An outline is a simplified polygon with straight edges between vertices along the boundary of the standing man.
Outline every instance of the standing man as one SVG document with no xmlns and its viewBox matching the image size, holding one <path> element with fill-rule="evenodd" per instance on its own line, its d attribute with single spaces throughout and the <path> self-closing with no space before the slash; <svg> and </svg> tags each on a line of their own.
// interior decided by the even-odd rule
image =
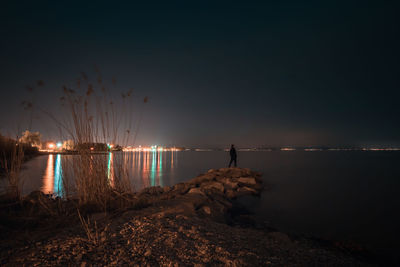
<svg viewBox="0 0 400 267">
<path fill-rule="evenodd" d="M 231 159 L 230 161 L 229 166 L 230 168 L 233 161 L 234 163 L 234 167 L 237 167 L 237 155 L 236 150 L 234 146 L 234 144 L 231 145 L 230 154 Z"/>
</svg>

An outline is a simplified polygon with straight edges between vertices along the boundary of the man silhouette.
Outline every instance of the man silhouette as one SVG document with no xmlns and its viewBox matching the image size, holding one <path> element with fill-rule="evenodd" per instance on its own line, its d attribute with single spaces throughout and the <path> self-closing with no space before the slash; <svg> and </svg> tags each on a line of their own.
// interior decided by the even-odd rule
<svg viewBox="0 0 400 267">
<path fill-rule="evenodd" d="M 231 145 L 230 154 L 231 159 L 230 161 L 229 166 L 230 168 L 233 161 L 234 163 L 234 167 L 237 167 L 237 155 L 236 150 L 234 146 L 234 144 Z"/>
</svg>

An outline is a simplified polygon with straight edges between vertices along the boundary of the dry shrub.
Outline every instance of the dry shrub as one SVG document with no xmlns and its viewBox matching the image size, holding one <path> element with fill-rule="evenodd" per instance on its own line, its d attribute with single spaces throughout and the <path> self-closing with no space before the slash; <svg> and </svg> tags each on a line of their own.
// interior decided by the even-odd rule
<svg viewBox="0 0 400 267">
<path fill-rule="evenodd" d="M 0 135 L 0 149 L 1 153 L 0 158 L 0 175 L 4 175 L 6 177 L 8 185 L 6 194 L 15 199 L 20 199 L 21 195 L 21 190 L 23 182 L 20 175 L 21 167 L 24 161 L 25 151 L 26 150 L 25 145 L 9 138 L 6 138 Z"/>
<path fill-rule="evenodd" d="M 109 224 L 104 227 L 103 229 L 99 229 L 97 225 L 97 222 L 92 223 L 88 217 L 86 221 L 84 218 L 83 218 L 78 209 L 78 211 L 77 209 L 79 220 L 80 218 L 81 225 L 87 237 L 86 241 L 96 246 L 100 245 L 100 244 L 105 242 L 107 238 Z"/>
<path fill-rule="evenodd" d="M 63 95 L 60 99 L 62 105 L 65 109 L 65 117 L 61 119 L 48 112 L 47 113 L 57 124 L 64 137 L 73 140 L 77 154 L 63 159 L 63 196 L 67 198 L 71 197 L 78 198 L 80 205 L 95 205 L 105 210 L 116 197 L 132 193 L 133 189 L 127 169 L 121 160 L 111 160 L 119 152 L 112 152 L 109 144 L 118 144 L 125 145 L 133 142 L 138 129 L 133 130 L 133 111 L 132 90 L 121 94 L 121 98 L 116 101 L 103 83 L 103 79 L 98 72 L 97 83 L 90 83 L 87 75 L 83 73 L 81 78 L 77 82 L 75 88 L 64 86 Z M 117 80 L 113 79 L 114 87 Z"/>
</svg>

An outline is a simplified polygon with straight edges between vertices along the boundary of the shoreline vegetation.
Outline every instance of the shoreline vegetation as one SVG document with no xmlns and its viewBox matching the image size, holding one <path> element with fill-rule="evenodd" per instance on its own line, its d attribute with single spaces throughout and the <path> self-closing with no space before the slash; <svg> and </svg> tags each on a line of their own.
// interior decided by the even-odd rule
<svg viewBox="0 0 400 267">
<path fill-rule="evenodd" d="M 0 133 L 0 177 L 5 174 L 13 168 L 18 166 L 11 166 L 18 163 L 21 164 L 36 156 L 40 154 L 39 150 L 35 147 L 33 147 L 29 144 L 25 144 L 17 141 L 13 139 L 4 137 Z"/>
<path fill-rule="evenodd" d="M 69 199 L 53 198 L 37 190 L 22 199 L 1 198 L 0 249 L 0 264 L 4 266 L 27 265 L 53 266 L 58 265 L 95 266 L 102 265 L 109 266 L 133 264 L 156 266 L 160 265 L 177 266 L 206 266 L 210 265 L 231 266 L 293 266 L 348 266 L 373 265 L 373 260 L 367 251 L 358 246 L 291 235 L 281 232 L 255 220 L 236 200 L 242 196 L 249 195 L 259 196 L 263 190 L 263 180 L 260 174 L 247 169 L 235 168 L 222 168 L 215 170 L 211 170 L 188 181 L 171 186 L 146 188 L 136 193 L 119 192 L 115 190 L 110 191 L 109 201 L 104 205 L 94 201 L 81 202 L 77 199 Z"/>
</svg>

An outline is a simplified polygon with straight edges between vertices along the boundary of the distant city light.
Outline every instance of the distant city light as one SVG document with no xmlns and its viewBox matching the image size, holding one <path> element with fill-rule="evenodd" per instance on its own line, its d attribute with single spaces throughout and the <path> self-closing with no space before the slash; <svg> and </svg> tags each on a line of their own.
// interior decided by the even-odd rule
<svg viewBox="0 0 400 267">
<path fill-rule="evenodd" d="M 48 146 L 48 148 L 53 149 L 55 147 L 54 143 L 49 143 Z"/>
<path fill-rule="evenodd" d="M 57 148 L 61 148 L 62 147 L 62 143 L 60 142 L 57 143 Z"/>
<path fill-rule="evenodd" d="M 125 147 L 121 150 L 125 151 L 146 152 L 152 151 L 153 152 L 158 152 L 175 151 L 179 151 L 183 150 L 181 148 L 171 147 L 166 147 L 154 145 L 148 147 L 139 145 L 140 146 L 135 147 L 127 146 L 129 147 Z"/>
</svg>

